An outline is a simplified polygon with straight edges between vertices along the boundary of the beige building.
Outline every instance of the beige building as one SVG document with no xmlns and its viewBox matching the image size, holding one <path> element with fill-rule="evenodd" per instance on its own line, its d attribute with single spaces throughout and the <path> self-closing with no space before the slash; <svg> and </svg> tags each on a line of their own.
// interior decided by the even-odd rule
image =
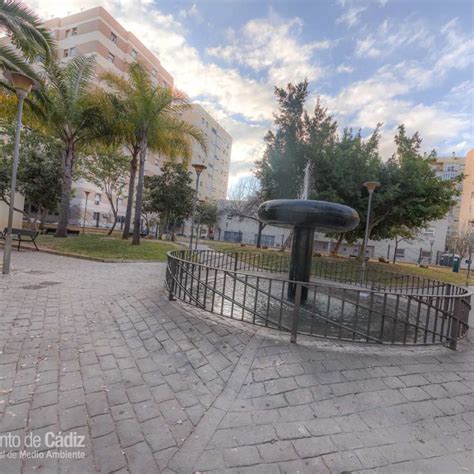
<svg viewBox="0 0 474 474">
<path fill-rule="evenodd" d="M 471 234 L 474 230 L 474 149 L 472 149 L 467 153 L 463 170 L 465 176 L 464 177 L 462 188 L 462 194 L 460 199 L 459 214 L 459 224 L 458 229 L 460 234 L 468 233 Z"/>
<path fill-rule="evenodd" d="M 199 199 L 204 200 L 217 200 L 226 199 L 229 175 L 230 162 L 232 143 L 232 138 L 226 131 L 200 104 L 192 104 L 191 109 L 183 113 L 182 118 L 202 130 L 206 136 L 207 142 L 207 153 L 205 153 L 199 144 L 193 141 L 193 147 L 192 160 L 189 168 L 192 173 L 193 181 L 193 187 L 195 187 L 196 174 L 191 166 L 194 163 L 202 163 L 208 167 L 202 174 L 200 180 Z"/>
<path fill-rule="evenodd" d="M 450 180 L 454 179 L 465 172 L 466 158 L 454 155 L 450 157 L 438 157 L 434 165 L 437 176 L 444 180 Z M 450 210 L 445 219 L 447 226 L 447 238 L 459 232 L 460 224 L 460 214 L 462 195 L 457 198 L 457 204 Z M 460 186 L 462 190 L 464 187 L 464 181 Z"/>
<path fill-rule="evenodd" d="M 145 47 L 135 35 L 123 28 L 102 6 L 61 18 L 55 18 L 45 22 L 44 26 L 52 32 L 57 42 L 59 58 L 65 61 L 76 55 L 94 55 L 97 63 L 96 69 L 97 75 L 105 71 L 112 71 L 119 74 L 126 75 L 127 64 L 138 60 L 144 64 L 156 84 L 167 87 L 174 87 L 174 78 L 161 64 L 159 60 L 150 50 Z M 200 199 L 211 199 L 226 198 L 231 144 L 231 138 L 203 108 L 194 104 L 190 111 L 183 114 L 183 118 L 201 128 L 206 134 L 209 145 L 206 157 L 198 144 L 193 142 L 193 155 L 190 163 L 203 162 L 209 167 L 202 175 Z M 83 180 L 75 181 L 71 203 L 70 220 L 71 224 L 81 225 L 86 215 L 86 225 L 104 227 L 109 227 L 113 222 L 113 216 L 105 194 L 98 188 L 92 184 Z M 160 173 L 160 168 L 166 159 L 150 152 L 147 158 L 146 175 L 155 175 Z M 127 195 L 116 196 L 119 212 L 119 229 L 126 213 Z M 86 192 L 89 192 L 86 211 Z M 194 170 L 190 167 L 194 180 L 195 176 Z"/>
</svg>

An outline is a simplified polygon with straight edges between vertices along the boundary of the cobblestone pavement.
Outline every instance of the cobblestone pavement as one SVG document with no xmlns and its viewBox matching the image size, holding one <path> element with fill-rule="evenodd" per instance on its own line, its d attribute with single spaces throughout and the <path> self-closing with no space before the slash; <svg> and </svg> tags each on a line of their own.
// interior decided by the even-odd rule
<svg viewBox="0 0 474 474">
<path fill-rule="evenodd" d="M 453 473 L 474 472 L 472 459 L 474 408 L 474 351 L 466 343 L 458 353 L 443 348 L 419 349 L 379 348 L 302 340 L 298 345 L 291 345 L 286 334 L 276 333 L 209 315 L 179 302 L 168 302 L 163 289 L 164 263 L 106 264 L 30 252 L 13 253 L 15 270 L 10 277 L 0 277 L 0 310 L 3 318 L 0 328 L 0 434 L 12 433 L 23 437 L 26 433 L 75 432 L 86 439 L 84 460 L 56 459 L 0 459 L 0 473 L 37 472 L 128 472 L 137 473 L 214 471 L 218 472 L 335 473 L 359 471 Z"/>
</svg>

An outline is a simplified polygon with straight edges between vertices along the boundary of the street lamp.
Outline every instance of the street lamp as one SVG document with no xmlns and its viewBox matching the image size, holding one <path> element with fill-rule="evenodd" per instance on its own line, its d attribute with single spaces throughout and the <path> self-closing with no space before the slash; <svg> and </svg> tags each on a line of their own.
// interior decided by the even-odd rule
<svg viewBox="0 0 474 474">
<path fill-rule="evenodd" d="M 192 250 L 193 232 L 194 232 L 195 216 L 197 203 L 198 199 L 199 185 L 200 178 L 202 171 L 204 171 L 208 167 L 203 164 L 196 163 L 192 164 L 192 168 L 193 167 L 195 171 L 197 176 L 196 183 L 196 194 L 193 201 L 193 208 L 192 217 L 191 230 L 189 246 L 189 249 Z"/>
<path fill-rule="evenodd" d="M 14 88 L 18 97 L 18 104 L 16 120 L 16 125 L 13 162 L 10 189 L 10 197 L 7 229 L 5 237 L 5 242 L 3 260 L 3 265 L 2 274 L 10 274 L 11 251 L 12 245 L 12 232 L 14 208 L 14 202 L 19 159 L 20 141 L 20 137 L 22 125 L 22 117 L 24 100 L 32 89 L 36 89 L 39 85 L 33 79 L 19 72 L 8 71 L 4 71 L 4 75 Z"/>
<path fill-rule="evenodd" d="M 378 187 L 380 187 L 380 183 L 375 181 L 369 181 L 362 184 L 366 187 L 369 193 L 368 209 L 367 214 L 366 225 L 363 246 L 363 252 L 362 259 L 363 257 L 362 264 L 364 270 L 365 268 L 365 256 L 366 250 L 369 234 L 370 221 L 372 202 L 372 198 L 374 190 Z"/>
<path fill-rule="evenodd" d="M 85 227 L 86 217 L 87 213 L 88 199 L 90 192 L 91 191 L 86 191 L 84 192 L 86 197 L 85 209 L 83 219 L 82 232 L 83 236 L 85 232 Z"/>
</svg>

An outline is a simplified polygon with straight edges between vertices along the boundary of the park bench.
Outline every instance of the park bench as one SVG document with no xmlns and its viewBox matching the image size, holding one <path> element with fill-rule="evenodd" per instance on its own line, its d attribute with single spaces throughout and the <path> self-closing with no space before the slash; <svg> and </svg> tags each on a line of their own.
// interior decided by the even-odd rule
<svg viewBox="0 0 474 474">
<path fill-rule="evenodd" d="M 38 231 L 22 229 L 12 228 L 12 239 L 18 241 L 18 251 L 20 251 L 20 247 L 24 237 L 29 237 L 33 243 L 37 251 L 40 251 L 35 241 L 39 234 Z M 0 233 L 0 238 L 5 240 L 7 231 L 6 227 L 2 233 Z"/>
</svg>

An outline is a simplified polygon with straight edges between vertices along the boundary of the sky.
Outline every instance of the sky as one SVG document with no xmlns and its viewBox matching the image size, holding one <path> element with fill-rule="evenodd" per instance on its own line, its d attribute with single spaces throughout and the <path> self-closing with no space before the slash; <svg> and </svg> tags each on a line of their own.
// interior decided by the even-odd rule
<svg viewBox="0 0 474 474">
<path fill-rule="evenodd" d="M 157 55 L 163 66 L 175 77 L 175 86 L 187 93 L 192 101 L 201 103 L 233 137 L 230 186 L 251 173 L 256 159 L 261 158 L 264 148 L 263 136 L 272 126 L 276 105 L 273 88 L 308 79 L 310 92 L 307 107 L 310 114 L 318 98 L 337 120 L 341 129 L 348 126 L 368 136 L 379 122 L 383 124 L 380 151 L 386 159 L 394 152 L 393 138 L 398 124 L 404 123 L 409 133 L 420 132 L 424 152 L 435 148 L 439 155 L 464 155 L 474 144 L 474 3 L 469 0 L 206 0 L 199 1 L 169 0 L 26 0 L 27 4 L 45 20 L 101 5 Z"/>
</svg>

